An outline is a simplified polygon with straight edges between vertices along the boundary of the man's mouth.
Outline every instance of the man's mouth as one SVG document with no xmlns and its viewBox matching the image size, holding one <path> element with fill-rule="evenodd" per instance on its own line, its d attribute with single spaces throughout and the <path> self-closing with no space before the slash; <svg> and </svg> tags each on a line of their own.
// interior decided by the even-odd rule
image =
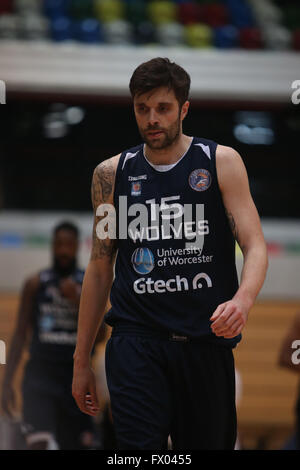
<svg viewBox="0 0 300 470">
<path fill-rule="evenodd" d="M 157 138 L 163 135 L 164 132 L 160 130 L 155 130 L 157 131 L 148 131 L 147 135 L 154 138 Z"/>
</svg>

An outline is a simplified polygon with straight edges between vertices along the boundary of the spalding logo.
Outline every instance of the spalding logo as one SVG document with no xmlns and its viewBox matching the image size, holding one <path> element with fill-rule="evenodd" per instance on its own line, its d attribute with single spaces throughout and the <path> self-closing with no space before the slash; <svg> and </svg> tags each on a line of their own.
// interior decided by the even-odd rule
<svg viewBox="0 0 300 470">
<path fill-rule="evenodd" d="M 209 172 L 205 169 L 197 169 L 192 172 L 191 173 L 189 177 L 189 183 L 192 189 L 196 190 L 197 191 L 204 191 L 209 188 L 210 184 L 211 184 L 212 178 Z"/>
<path fill-rule="evenodd" d="M 131 259 L 132 264 L 135 271 L 139 274 L 147 274 L 149 273 L 153 270 L 154 266 L 154 256 L 150 249 L 148 248 L 137 248 L 133 253 Z"/>
</svg>

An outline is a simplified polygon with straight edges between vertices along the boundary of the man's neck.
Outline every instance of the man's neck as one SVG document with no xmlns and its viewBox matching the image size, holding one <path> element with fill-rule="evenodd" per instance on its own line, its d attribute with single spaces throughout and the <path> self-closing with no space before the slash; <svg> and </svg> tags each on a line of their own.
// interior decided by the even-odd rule
<svg viewBox="0 0 300 470">
<path fill-rule="evenodd" d="M 181 134 L 178 140 L 172 145 L 166 148 L 162 149 L 151 149 L 146 143 L 145 148 L 145 155 L 149 162 L 155 165 L 167 165 L 175 163 L 186 153 L 190 146 L 193 138 L 192 137 Z"/>
</svg>

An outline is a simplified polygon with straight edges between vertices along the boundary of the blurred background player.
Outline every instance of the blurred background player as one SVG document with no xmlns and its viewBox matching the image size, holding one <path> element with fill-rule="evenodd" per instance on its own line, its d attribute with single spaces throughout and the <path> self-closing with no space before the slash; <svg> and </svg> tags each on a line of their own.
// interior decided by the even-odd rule
<svg viewBox="0 0 300 470">
<path fill-rule="evenodd" d="M 2 407 L 5 414 L 11 416 L 15 406 L 15 395 L 13 387 L 14 374 L 20 360 L 22 352 L 30 335 L 30 356 L 25 369 L 22 388 L 24 428 L 28 449 L 79 449 L 90 448 L 93 443 L 93 423 L 91 418 L 79 411 L 71 394 L 74 345 L 76 341 L 77 318 L 81 287 L 84 272 L 77 267 L 77 256 L 79 236 L 78 228 L 70 222 L 63 222 L 56 226 L 53 233 L 52 251 L 53 255 L 52 266 L 27 279 L 22 291 L 17 324 L 13 337 L 7 362 L 3 384 Z"/>
</svg>

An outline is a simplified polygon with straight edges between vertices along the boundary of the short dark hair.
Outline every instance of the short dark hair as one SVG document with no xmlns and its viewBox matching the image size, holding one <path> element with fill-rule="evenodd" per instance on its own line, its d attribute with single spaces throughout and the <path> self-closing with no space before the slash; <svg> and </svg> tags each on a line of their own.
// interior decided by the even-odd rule
<svg viewBox="0 0 300 470">
<path fill-rule="evenodd" d="M 72 232 L 77 239 L 79 238 L 79 230 L 77 226 L 71 222 L 67 221 L 62 221 L 54 227 L 53 232 L 53 237 L 55 237 L 56 236 L 58 232 L 63 230 Z"/>
<path fill-rule="evenodd" d="M 140 95 L 162 86 L 168 87 L 170 90 L 172 89 L 181 107 L 186 102 L 189 96 L 190 86 L 191 79 L 189 75 L 182 67 L 166 58 L 157 57 L 143 63 L 136 68 L 131 78 L 129 86 L 132 98 Z"/>
</svg>

